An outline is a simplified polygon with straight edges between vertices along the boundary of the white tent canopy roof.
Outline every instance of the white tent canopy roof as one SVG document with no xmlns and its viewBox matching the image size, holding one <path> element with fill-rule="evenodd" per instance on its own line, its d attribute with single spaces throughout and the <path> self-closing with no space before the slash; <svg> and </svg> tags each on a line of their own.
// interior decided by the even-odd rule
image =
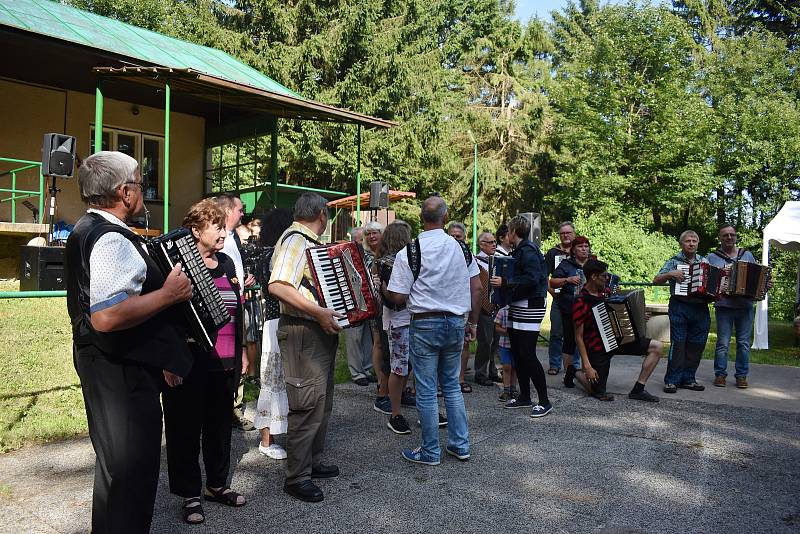
<svg viewBox="0 0 800 534">
<path fill-rule="evenodd" d="M 762 263 L 766 265 L 769 261 L 769 246 L 789 250 L 800 250 L 800 201 L 791 201 L 785 203 L 779 212 L 765 228 L 763 234 L 763 242 Z M 768 334 L 768 297 L 758 304 L 756 312 L 754 344 L 753 349 L 769 349 Z"/>
</svg>

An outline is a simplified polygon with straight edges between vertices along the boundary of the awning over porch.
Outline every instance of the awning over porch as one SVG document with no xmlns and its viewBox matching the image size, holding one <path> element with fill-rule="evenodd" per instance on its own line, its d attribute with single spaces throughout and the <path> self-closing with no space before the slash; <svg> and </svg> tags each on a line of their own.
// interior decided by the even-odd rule
<svg viewBox="0 0 800 534">
<path fill-rule="evenodd" d="M 327 204 L 330 208 L 341 209 L 347 209 L 354 210 L 359 208 L 359 195 L 352 195 L 347 197 L 331 201 Z M 416 193 L 412 192 L 394 190 L 390 190 L 388 198 L 389 202 L 393 202 L 406 199 L 411 199 L 416 198 Z M 370 200 L 370 192 L 365 192 L 360 195 L 360 209 L 364 210 L 369 206 Z"/>
</svg>

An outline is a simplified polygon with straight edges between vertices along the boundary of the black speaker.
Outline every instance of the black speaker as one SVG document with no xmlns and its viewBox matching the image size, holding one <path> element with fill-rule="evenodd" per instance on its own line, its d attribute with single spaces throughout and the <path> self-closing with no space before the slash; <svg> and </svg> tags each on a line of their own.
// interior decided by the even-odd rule
<svg viewBox="0 0 800 534">
<path fill-rule="evenodd" d="M 527 219 L 530 224 L 531 230 L 529 234 L 529 240 L 537 244 L 537 246 L 541 246 L 541 219 L 540 214 L 531 212 L 527 212 L 518 214 Z"/>
<path fill-rule="evenodd" d="M 370 194 L 369 209 L 374 210 L 385 208 L 388 208 L 389 202 L 389 184 L 382 182 L 372 182 L 370 185 Z"/>
<path fill-rule="evenodd" d="M 55 133 L 49 133 L 44 135 L 42 155 L 42 174 L 46 176 L 54 176 L 62 178 L 68 178 L 73 176 L 76 150 L 76 140 L 74 137 Z"/>
<path fill-rule="evenodd" d="M 66 289 L 64 263 L 64 247 L 52 247 L 20 246 L 20 291 L 39 291 L 62 290 Z"/>
</svg>

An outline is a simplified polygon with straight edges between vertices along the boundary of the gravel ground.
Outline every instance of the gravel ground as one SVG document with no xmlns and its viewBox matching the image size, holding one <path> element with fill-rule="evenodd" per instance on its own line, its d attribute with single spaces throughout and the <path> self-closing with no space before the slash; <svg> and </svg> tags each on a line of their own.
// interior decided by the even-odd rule
<svg viewBox="0 0 800 534">
<path fill-rule="evenodd" d="M 337 386 L 328 445 L 328 460 L 340 466 L 341 477 L 319 482 L 327 498 L 320 504 L 304 504 L 282 494 L 282 464 L 257 454 L 257 433 L 233 432 L 233 487 L 249 498 L 247 507 L 231 509 L 207 502 L 205 524 L 192 527 L 181 523 L 178 499 L 168 494 L 165 465 L 162 472 L 152 531 L 204 533 L 277 532 L 327 533 L 332 532 L 608 532 L 800 532 L 800 431 L 796 398 L 800 369 L 753 366 L 750 376 L 760 376 L 760 387 L 773 392 L 772 408 L 753 406 L 733 388 L 702 393 L 683 392 L 654 404 L 631 401 L 619 394 L 615 402 L 603 403 L 556 385 L 561 377 L 549 377 L 554 411 L 550 416 L 533 421 L 525 410 L 502 410 L 495 388 L 475 386 L 475 392 L 465 396 L 470 420 L 472 458 L 466 463 L 447 456 L 436 467 L 412 465 L 399 458 L 401 448 L 418 445 L 419 428 L 410 436 L 398 436 L 385 429 L 386 418 L 371 409 L 371 389 L 348 384 Z M 0 532 L 21 533 L 86 532 L 90 510 L 93 453 L 87 437 L 23 450 L 0 456 Z M 612 367 L 611 390 L 620 394 L 636 373 L 639 359 L 619 358 Z M 648 389 L 658 394 L 663 362 Z M 414 408 L 404 410 L 409 421 L 417 420 Z M 794 388 L 785 392 L 767 379 L 773 374 L 779 386 Z M 715 400 L 724 393 L 727 403 Z"/>
</svg>

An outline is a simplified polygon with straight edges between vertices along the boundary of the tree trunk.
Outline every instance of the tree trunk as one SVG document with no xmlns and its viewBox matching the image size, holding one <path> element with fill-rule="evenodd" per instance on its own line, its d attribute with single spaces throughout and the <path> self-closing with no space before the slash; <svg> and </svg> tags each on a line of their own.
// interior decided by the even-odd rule
<svg viewBox="0 0 800 534">
<path fill-rule="evenodd" d="M 659 212 L 656 207 L 652 208 L 652 212 L 655 229 L 660 232 L 663 230 L 662 224 L 662 220 L 660 212 Z"/>
</svg>

